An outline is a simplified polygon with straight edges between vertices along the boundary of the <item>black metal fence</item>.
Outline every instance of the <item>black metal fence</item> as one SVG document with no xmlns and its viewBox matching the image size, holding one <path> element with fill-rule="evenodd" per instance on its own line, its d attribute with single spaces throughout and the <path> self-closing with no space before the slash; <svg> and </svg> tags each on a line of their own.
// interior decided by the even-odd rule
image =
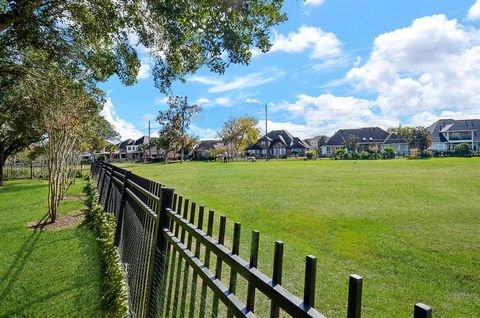
<svg viewBox="0 0 480 318">
<path fill-rule="evenodd" d="M 272 278 L 257 270 L 260 232 L 252 231 L 250 257 L 248 262 L 239 256 L 241 224 L 236 221 L 233 228 L 233 239 L 229 243 L 231 250 L 226 245 L 226 217 L 222 215 L 218 218 L 213 210 L 209 211 L 163 185 L 133 174 L 125 170 L 103 162 L 95 162 L 90 169 L 96 179 L 101 204 L 109 215 L 114 215 L 116 220 L 115 243 L 126 271 L 131 317 L 318 317 L 325 317 L 315 307 L 316 257 L 306 256 L 303 299 L 293 295 L 282 286 L 283 242 L 276 241 L 275 246 Z M 362 276 L 350 275 L 349 282 L 347 318 L 361 318 Z M 415 304 L 414 309 L 414 318 L 431 318 L 431 308 L 423 304 Z M 214 238 L 214 224 L 219 225 Z"/>
</svg>

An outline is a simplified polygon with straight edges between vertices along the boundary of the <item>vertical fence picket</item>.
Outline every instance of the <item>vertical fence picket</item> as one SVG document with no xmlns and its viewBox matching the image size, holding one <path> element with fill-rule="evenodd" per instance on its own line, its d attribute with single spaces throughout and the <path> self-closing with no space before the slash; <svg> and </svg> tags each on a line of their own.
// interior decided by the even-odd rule
<svg viewBox="0 0 480 318">
<path fill-rule="evenodd" d="M 258 231 L 252 231 L 251 249 L 250 256 L 250 267 L 255 269 L 258 265 L 258 261 L 259 243 L 260 232 Z M 255 287 L 252 282 L 248 281 L 247 298 L 247 310 L 254 312 L 255 308 L 255 294 L 256 292 Z"/>
<path fill-rule="evenodd" d="M 203 280 L 202 282 L 201 298 L 200 309 L 200 317 L 203 318 L 205 317 L 206 313 L 205 309 L 206 305 L 207 291 L 207 285 Z M 207 227 L 207 236 L 212 237 L 213 233 L 214 216 L 215 214 L 213 210 L 210 210 L 209 213 Z M 210 264 L 210 250 L 206 249 L 205 254 L 205 260 L 204 264 L 206 268 L 209 268 Z"/>
<path fill-rule="evenodd" d="M 119 247 L 120 240 L 123 227 L 124 212 L 126 203 L 127 194 L 126 190 L 128 185 L 128 180 L 130 175 L 130 171 L 126 171 L 124 175 L 120 205 L 117 217 L 116 232 L 115 230 L 114 245 L 117 247 Z"/>
<path fill-rule="evenodd" d="M 223 214 L 220 217 L 219 231 L 218 238 L 218 244 L 223 245 L 224 245 L 225 238 L 226 222 L 226 218 Z M 218 296 L 214 294 L 213 296 L 212 309 L 212 313 L 211 317 L 218 317 L 219 303 L 219 298 Z M 221 258 L 217 256 L 216 261 L 215 278 L 221 281 L 222 275 L 222 262 Z"/>
<path fill-rule="evenodd" d="M 432 308 L 422 303 L 416 303 L 414 307 L 414 318 L 432 318 Z"/>
<path fill-rule="evenodd" d="M 112 190 L 113 177 L 114 175 L 115 168 L 113 165 L 111 168 L 111 174 L 109 180 L 106 196 L 104 207 L 104 211 L 109 212 L 109 202 Z"/>
<path fill-rule="evenodd" d="M 274 286 L 282 283 L 283 261 L 284 243 L 281 241 L 276 241 L 275 243 L 274 260 L 273 264 L 272 285 Z M 272 300 L 270 311 L 270 318 L 279 318 L 279 306 Z"/>
<path fill-rule="evenodd" d="M 192 288 L 191 290 L 190 301 L 189 318 L 194 318 L 196 299 L 197 283 L 198 277 L 197 273 L 193 270 L 192 281 Z M 200 206 L 199 210 L 197 228 L 201 231 L 203 227 L 204 209 L 206 209 L 202 206 Z M 194 257 L 195 255 L 195 258 L 199 259 L 201 246 L 200 240 L 196 240 L 195 252 Z"/>
<path fill-rule="evenodd" d="M 306 257 L 305 277 L 304 290 L 304 307 L 306 311 L 311 307 L 315 307 L 315 300 L 316 278 L 316 268 L 317 258 L 314 256 L 310 255 Z"/>
<path fill-rule="evenodd" d="M 347 318 L 361 318 L 361 307 L 362 291 L 363 279 L 360 275 L 353 275 L 349 276 L 349 282 L 348 301 Z"/>
<path fill-rule="evenodd" d="M 182 288 L 181 303 L 180 308 L 181 308 L 186 311 L 186 306 L 187 294 L 190 289 L 192 288 L 188 288 L 189 280 L 189 266 L 187 262 L 185 262 L 183 282 Z M 194 224 L 195 215 L 196 211 L 196 203 L 192 201 L 191 205 L 190 210 L 189 224 Z M 191 251 L 192 249 L 192 237 L 190 234 L 186 234 L 187 236 L 187 243 L 186 245 L 188 250 Z M 186 204 L 188 205 L 187 201 Z M 186 316 L 185 313 L 184 316 Z"/>
<path fill-rule="evenodd" d="M 239 222 L 235 222 L 234 225 L 234 229 L 232 247 L 232 254 L 235 255 L 239 255 L 240 241 L 241 229 L 241 225 Z M 237 272 L 232 268 L 231 267 L 230 274 L 229 292 L 234 294 L 236 293 L 237 279 Z M 229 309 L 227 312 L 227 317 L 233 317 L 233 312 Z"/>
</svg>

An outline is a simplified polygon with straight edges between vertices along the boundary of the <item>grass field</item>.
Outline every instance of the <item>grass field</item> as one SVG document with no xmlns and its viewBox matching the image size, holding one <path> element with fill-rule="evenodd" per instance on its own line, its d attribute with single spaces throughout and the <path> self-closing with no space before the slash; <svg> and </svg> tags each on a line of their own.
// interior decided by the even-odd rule
<svg viewBox="0 0 480 318">
<path fill-rule="evenodd" d="M 125 164 L 121 166 L 138 174 L 174 187 L 180 193 L 201 204 L 227 215 L 230 227 L 235 220 L 243 224 L 241 255 L 248 259 L 248 246 L 249 230 L 257 229 L 262 233 L 260 264 L 260 270 L 270 275 L 274 240 L 280 239 L 286 243 L 283 285 L 302 296 L 304 257 L 308 254 L 316 255 L 318 259 L 316 308 L 329 317 L 345 317 L 346 311 L 348 274 L 356 273 L 364 277 L 363 317 L 413 317 L 413 303 L 423 302 L 433 306 L 435 317 L 480 317 L 480 160 L 476 158 L 467 159 L 451 158 L 449 159 L 370 161 L 343 161 L 321 160 L 309 162 L 299 161 L 243 162 L 226 164 L 195 162 L 168 165 L 156 164 Z"/>
<path fill-rule="evenodd" d="M 76 226 L 70 228 L 35 231 L 26 227 L 28 223 L 38 221 L 45 216 L 47 209 L 47 183 L 43 181 L 29 181 L 8 181 L 0 190 L 0 317 L 101 317 L 100 288 L 100 265 L 96 241 L 90 231 Z M 83 182 L 78 181 L 70 190 L 68 199 L 60 207 L 60 215 L 80 213 L 83 205 L 80 196 Z"/>
</svg>

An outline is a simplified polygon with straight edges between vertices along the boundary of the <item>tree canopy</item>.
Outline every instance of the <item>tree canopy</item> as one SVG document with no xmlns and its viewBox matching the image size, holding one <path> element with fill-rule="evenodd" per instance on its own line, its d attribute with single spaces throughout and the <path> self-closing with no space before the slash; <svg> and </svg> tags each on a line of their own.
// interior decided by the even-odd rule
<svg viewBox="0 0 480 318">
<path fill-rule="evenodd" d="M 97 81 L 104 81 L 115 73 L 125 85 L 134 84 L 140 65 L 140 61 L 135 48 L 139 46 L 153 58 L 155 85 L 163 92 L 167 92 L 173 81 L 197 70 L 204 65 L 216 73 L 222 73 L 230 63 L 248 64 L 254 47 L 264 52 L 270 48 L 269 33 L 271 27 L 286 20 L 286 15 L 280 12 L 284 0 L 213 1 L 209 0 L 182 1 L 133 0 L 129 1 L 101 0 L 87 0 L 83 1 L 69 0 L 60 1 L 52 0 L 5 0 L 0 2 L 0 54 L 14 64 L 21 61 L 25 47 L 48 53 L 50 60 L 66 69 L 70 69 L 76 77 Z"/>
<path fill-rule="evenodd" d="M 260 131 L 258 127 L 258 120 L 252 117 L 240 117 L 236 118 L 232 118 L 225 122 L 222 128 L 218 133 L 219 136 L 225 144 L 227 148 L 236 155 L 237 155 L 247 147 L 248 145 L 257 141 L 259 137 Z"/>
</svg>

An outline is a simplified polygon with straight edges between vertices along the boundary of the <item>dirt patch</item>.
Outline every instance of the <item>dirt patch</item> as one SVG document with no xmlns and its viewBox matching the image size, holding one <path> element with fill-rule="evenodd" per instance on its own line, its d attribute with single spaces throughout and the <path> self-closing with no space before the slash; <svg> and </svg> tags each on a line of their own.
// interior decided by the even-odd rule
<svg viewBox="0 0 480 318">
<path fill-rule="evenodd" d="M 27 224 L 27 228 L 35 230 L 56 230 L 65 228 L 69 228 L 80 223 L 84 216 L 83 212 L 78 214 L 64 215 L 57 217 L 56 222 L 53 223 L 49 220 L 42 219 L 42 220 L 35 222 L 31 222 Z"/>
<path fill-rule="evenodd" d="M 79 200 L 84 198 L 86 196 L 83 194 L 75 194 L 73 195 L 69 195 L 64 197 L 62 201 L 74 201 Z"/>
</svg>

